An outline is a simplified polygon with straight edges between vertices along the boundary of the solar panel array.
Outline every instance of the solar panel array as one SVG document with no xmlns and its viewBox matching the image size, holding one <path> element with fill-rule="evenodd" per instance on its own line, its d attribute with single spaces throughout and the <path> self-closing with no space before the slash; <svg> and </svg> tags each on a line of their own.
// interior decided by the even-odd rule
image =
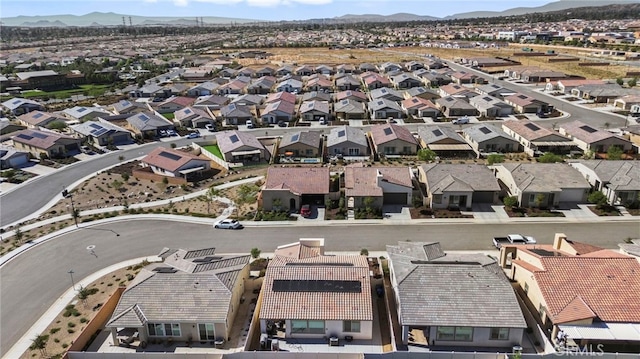
<svg viewBox="0 0 640 359">
<path fill-rule="evenodd" d="M 339 131 L 338 132 L 338 137 L 342 137 L 346 136 L 346 132 L 345 130 L 341 130 Z"/>
<path fill-rule="evenodd" d="M 437 130 L 433 130 L 432 132 L 435 136 L 439 136 L 438 137 L 443 135 L 442 131 L 439 129 L 435 129 Z"/>
<path fill-rule="evenodd" d="M 81 113 L 87 110 L 86 108 L 82 107 L 81 107 L 77 109 L 77 112 Z"/>
<path fill-rule="evenodd" d="M 181 157 L 173 153 L 163 151 L 159 153 L 159 155 L 165 158 L 175 161 L 179 160 Z"/>
<path fill-rule="evenodd" d="M 525 123 L 525 127 L 526 127 L 533 131 L 537 131 L 541 128 L 535 124 L 531 123 L 527 123 L 526 125 Z"/>
<path fill-rule="evenodd" d="M 48 135 L 43 133 L 33 132 L 32 135 L 34 137 L 40 138 L 41 139 L 45 139 L 49 137 Z"/>
<path fill-rule="evenodd" d="M 20 134 L 15 137 L 21 138 L 25 140 L 29 140 L 33 139 L 33 137 L 25 134 Z"/>
<path fill-rule="evenodd" d="M 43 113 L 37 113 L 34 115 L 33 116 L 34 119 L 38 119 L 44 115 Z"/>
<path fill-rule="evenodd" d="M 479 128 L 480 131 L 485 134 L 488 134 L 492 132 L 489 128 L 485 127 L 483 127 Z"/>
<path fill-rule="evenodd" d="M 294 142 L 299 140 L 299 136 L 300 136 L 299 134 L 295 134 L 291 137 L 291 141 Z"/>
<path fill-rule="evenodd" d="M 147 115 L 143 114 L 140 114 L 138 118 L 144 122 L 148 122 L 150 119 Z"/>
<path fill-rule="evenodd" d="M 340 293 L 362 293 L 362 286 L 360 281 L 336 280 L 274 280 L 272 288 L 274 292 L 312 292 L 319 293 L 323 292 Z"/>
<path fill-rule="evenodd" d="M 235 135 L 230 136 L 230 139 L 232 143 L 235 143 L 239 141 L 239 140 L 238 136 L 234 134 Z"/>
<path fill-rule="evenodd" d="M 585 131 L 591 133 L 597 132 L 598 130 L 586 125 L 582 126 L 580 128 Z"/>
<path fill-rule="evenodd" d="M 393 132 L 391 128 L 388 127 L 384 129 L 385 136 L 386 135 L 391 135 Z"/>
</svg>

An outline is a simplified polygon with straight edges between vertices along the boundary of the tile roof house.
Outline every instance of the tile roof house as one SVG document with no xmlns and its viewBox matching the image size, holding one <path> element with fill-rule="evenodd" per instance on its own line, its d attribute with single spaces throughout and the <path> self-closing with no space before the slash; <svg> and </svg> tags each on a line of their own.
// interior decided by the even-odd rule
<svg viewBox="0 0 640 359">
<path fill-rule="evenodd" d="M 284 81 L 283 81 L 276 85 L 276 92 L 283 92 L 296 93 L 301 93 L 303 88 L 303 82 L 295 79 L 289 79 Z"/>
<path fill-rule="evenodd" d="M 422 147 L 434 151 L 440 158 L 467 158 L 473 155 L 473 151 L 470 145 L 465 141 L 463 137 L 456 132 L 453 128 L 437 126 L 427 126 L 418 128 L 418 135 L 420 139 L 420 143 Z"/>
<path fill-rule="evenodd" d="M 345 167 L 344 181 L 345 195 L 349 208 L 358 208 L 363 209 L 367 206 L 380 209 L 384 205 L 408 205 L 411 203 L 413 190 L 412 173 L 411 169 L 407 167 L 365 167 L 361 164 L 353 164 Z M 367 202 L 367 197 L 373 201 L 369 204 Z"/>
<path fill-rule="evenodd" d="M 365 156 L 369 156 L 370 152 L 369 146 L 366 135 L 361 129 L 349 126 L 342 126 L 338 127 L 333 127 L 327 137 L 326 143 L 327 147 L 327 155 L 332 156 L 341 155 L 345 157 Z"/>
<path fill-rule="evenodd" d="M 289 102 L 295 104 L 297 99 L 296 100 L 296 95 L 289 92 L 275 92 L 277 93 L 272 93 L 268 95 L 265 101 L 265 103 L 269 103 L 281 101 Z"/>
<path fill-rule="evenodd" d="M 39 127 L 45 127 L 49 124 L 53 122 L 60 121 L 64 122 L 67 120 L 63 118 L 50 113 L 36 110 L 23 114 L 17 117 L 17 121 L 21 124 L 29 128 L 37 129 Z"/>
<path fill-rule="evenodd" d="M 368 98 L 366 94 L 362 92 L 353 90 L 345 90 L 347 91 L 343 91 L 336 93 L 335 98 L 336 102 L 341 101 L 346 99 L 356 101 L 363 102 L 367 102 Z"/>
<path fill-rule="evenodd" d="M 384 87 L 391 87 L 391 82 L 387 78 L 377 73 L 373 72 L 365 72 L 360 75 L 362 81 L 365 87 L 370 90 L 376 89 Z"/>
<path fill-rule="evenodd" d="M 451 96 L 447 96 L 436 100 L 435 103 L 441 112 L 447 117 L 472 116 L 478 115 L 478 110 L 467 101 L 461 98 Z"/>
<path fill-rule="evenodd" d="M 251 107 L 244 105 L 237 105 L 236 103 L 232 103 L 221 108 L 220 112 L 221 118 L 225 121 L 226 125 L 233 125 L 244 124 L 248 120 L 253 120 L 254 116 L 252 112 Z"/>
<path fill-rule="evenodd" d="M 482 96 L 476 96 L 469 99 L 469 103 L 473 106 L 478 110 L 480 116 L 491 117 L 504 117 L 508 116 L 512 114 L 514 110 L 512 106 L 502 101 L 495 97 L 487 95 Z"/>
<path fill-rule="evenodd" d="M 211 95 L 221 86 L 217 83 L 210 81 L 198 84 L 192 87 L 187 90 L 187 96 L 194 97 L 206 96 Z"/>
<path fill-rule="evenodd" d="M 306 121 L 317 121 L 324 120 L 328 121 L 331 120 L 331 105 L 326 101 L 322 101 L 312 100 L 310 101 L 306 101 L 301 104 L 299 110 L 301 118 Z"/>
<path fill-rule="evenodd" d="M 276 78 L 271 76 L 265 76 L 251 82 L 246 88 L 247 93 L 252 94 L 269 94 L 276 82 Z"/>
<path fill-rule="evenodd" d="M 559 132 L 563 135 L 567 136 L 573 140 L 581 150 L 585 152 L 590 151 L 596 153 L 606 153 L 611 145 L 620 148 L 624 152 L 632 151 L 633 147 L 632 142 L 610 132 L 590 126 L 578 120 L 565 123 L 561 124 L 559 127 Z"/>
<path fill-rule="evenodd" d="M 606 195 L 609 204 L 614 205 L 627 205 L 640 202 L 640 162 L 636 160 L 631 161 L 597 160 L 578 160 L 569 162 L 569 165 L 578 170 L 590 184 L 594 190 L 601 191 Z"/>
<path fill-rule="evenodd" d="M 353 119 L 357 120 L 361 120 L 366 118 L 366 109 L 364 103 L 362 102 L 350 99 L 344 99 L 334 103 L 334 114 L 336 118 L 343 121 L 347 121 Z"/>
<path fill-rule="evenodd" d="M 378 88 L 370 91 L 370 96 L 373 101 L 379 99 L 385 99 L 396 102 L 404 100 L 403 99 L 402 93 L 396 90 L 389 88 Z"/>
<path fill-rule="evenodd" d="M 360 79 L 354 75 L 348 75 L 340 77 L 335 80 L 336 89 L 339 91 L 355 90 L 361 88 L 362 85 Z"/>
<path fill-rule="evenodd" d="M 174 126 L 172 122 L 161 116 L 149 112 L 147 113 L 137 113 L 127 118 L 128 126 L 133 132 L 140 136 L 153 138 L 158 136 L 160 130 L 172 129 Z"/>
<path fill-rule="evenodd" d="M 440 115 L 440 111 L 434 103 L 427 99 L 419 97 L 412 97 L 402 101 L 401 106 L 405 112 L 409 115 L 416 117 L 427 117 L 436 118 Z"/>
<path fill-rule="evenodd" d="M 84 137 L 87 141 L 99 146 L 116 145 L 128 144 L 132 142 L 132 134 L 125 129 L 100 118 L 95 121 L 87 121 L 80 124 L 69 126 L 73 131 Z"/>
<path fill-rule="evenodd" d="M 0 145 L 0 169 L 4 170 L 11 168 L 19 168 L 30 162 L 30 157 L 29 152 L 17 150 L 16 148 L 10 146 Z"/>
<path fill-rule="evenodd" d="M 190 250 L 165 248 L 160 255 L 165 262 L 150 264 L 142 269 L 124 291 L 111 317 L 107 322 L 106 328 L 111 331 L 113 343 L 120 344 L 118 335 L 121 328 L 137 331 L 139 340 L 138 349 L 144 351 L 143 342 L 158 341 L 184 342 L 191 343 L 195 341 L 223 343 L 230 337 L 232 324 L 237 316 L 244 290 L 244 283 L 249 276 L 249 255 L 218 255 L 213 248 Z"/>
<path fill-rule="evenodd" d="M 495 260 L 482 254 L 453 254 L 444 252 L 439 243 L 415 242 L 399 242 L 398 245 L 388 245 L 390 278 L 397 306 L 402 342 L 409 345 L 416 344 L 427 346 L 431 349 L 459 347 L 508 348 L 521 344 L 526 323 L 514 292 L 509 282 Z M 420 332 L 420 336 L 410 338 L 414 331 Z"/>
<path fill-rule="evenodd" d="M 518 113 L 544 113 L 548 112 L 548 108 L 549 104 L 530 96 L 519 93 L 508 96 L 504 98 L 505 103 L 514 107 L 515 111 Z"/>
<path fill-rule="evenodd" d="M 500 129 L 490 125 L 479 124 L 463 129 L 463 138 L 471 145 L 478 158 L 489 153 L 504 152 L 518 152 L 520 143 Z"/>
<path fill-rule="evenodd" d="M 371 101 L 367 103 L 368 110 L 371 114 L 371 118 L 375 120 L 385 120 L 389 118 L 402 118 L 402 109 L 398 103 L 394 101 L 383 98 L 379 98 Z"/>
<path fill-rule="evenodd" d="M 391 77 L 391 81 L 397 89 L 405 89 L 422 86 L 422 81 L 413 75 L 414 74 L 403 73 L 402 74 L 396 75 Z"/>
<path fill-rule="evenodd" d="M 556 207 L 563 203 L 585 203 L 589 192 L 591 188 L 589 184 L 575 168 L 562 163 L 503 163 L 493 166 L 496 177 L 505 185 L 508 195 L 517 197 L 520 207 L 538 207 L 547 208 Z"/>
<path fill-rule="evenodd" d="M 555 131 L 542 127 L 535 123 L 527 120 L 520 120 L 518 121 L 508 121 L 503 123 L 502 128 L 505 132 L 520 142 L 524 149 L 524 152 L 533 157 L 548 152 L 559 154 L 567 154 L 576 147 L 576 144 L 569 138 Z"/>
<path fill-rule="evenodd" d="M 416 155 L 418 148 L 418 142 L 408 129 L 404 127 L 391 124 L 381 124 L 372 127 L 371 130 L 370 135 L 375 151 L 378 155 Z"/>
<path fill-rule="evenodd" d="M 246 77 L 241 77 L 243 78 L 238 78 L 234 79 L 229 82 L 222 85 L 218 88 L 216 90 L 219 95 L 239 94 L 243 93 L 250 83 L 250 78 Z"/>
<path fill-rule="evenodd" d="M 307 92 L 302 95 L 302 100 L 303 102 L 308 101 L 317 101 L 330 102 L 331 100 L 331 95 L 327 93 L 320 91 L 310 91 L 312 92 Z M 294 101 L 289 101 L 292 102 L 296 102 Z"/>
<path fill-rule="evenodd" d="M 46 155 L 49 158 L 62 158 L 79 153 L 81 142 L 82 140 L 57 133 L 57 132 L 26 129 L 16 132 L 11 138 L 14 147 L 18 150 L 26 151 L 30 153 L 36 158 L 41 158 Z"/>
<path fill-rule="evenodd" d="M 307 81 L 306 86 L 306 91 L 320 91 L 328 93 L 333 90 L 333 84 L 331 80 L 327 78 L 323 75 L 318 75 L 317 77 L 311 78 Z"/>
<path fill-rule="evenodd" d="M 424 99 L 430 100 L 434 100 L 440 97 L 437 91 L 429 88 L 421 87 L 415 87 L 408 89 L 404 90 L 403 97 L 406 99 L 414 97 L 418 97 Z"/>
<path fill-rule="evenodd" d="M 631 88 L 624 88 L 615 83 L 611 84 L 607 83 L 606 84 L 592 85 L 581 85 L 571 90 L 572 95 L 586 100 L 590 100 L 596 103 L 605 103 L 627 95 L 638 95 L 639 91 Z"/>
<path fill-rule="evenodd" d="M 204 157 L 197 156 L 189 153 L 173 149 L 158 147 L 152 151 L 141 160 L 142 166 L 150 168 L 154 173 L 163 176 L 189 179 L 189 174 L 206 171 L 211 168 L 210 160 Z"/>
<path fill-rule="evenodd" d="M 108 106 L 111 111 L 117 115 L 130 114 L 142 112 L 150 110 L 149 106 L 145 103 L 125 100 L 122 100 Z"/>
<path fill-rule="evenodd" d="M 295 111 L 295 104 L 290 102 L 281 100 L 282 101 L 271 102 L 267 104 L 265 108 L 261 112 L 261 118 L 264 123 L 275 124 L 281 121 L 289 122 L 294 119 Z"/>
<path fill-rule="evenodd" d="M 252 133 L 237 131 L 226 131 L 222 132 L 217 132 L 215 136 L 218 145 L 225 161 L 230 162 L 239 162 L 248 161 L 252 162 L 269 161 L 271 154 L 257 138 Z"/>
<path fill-rule="evenodd" d="M 85 121 L 94 119 L 98 117 L 108 116 L 112 114 L 102 108 L 98 107 L 73 106 L 62 111 L 62 115 L 70 119 L 80 121 Z"/>
<path fill-rule="evenodd" d="M 41 111 L 45 111 L 44 106 L 36 101 L 28 99 L 18 98 L 13 98 L 2 102 L 2 106 L 8 110 L 12 114 L 16 116 L 36 110 Z"/>
<path fill-rule="evenodd" d="M 190 97 L 173 96 L 157 104 L 152 104 L 156 111 L 160 113 L 172 113 L 174 112 L 190 106 L 194 103 L 194 99 Z"/>
<path fill-rule="evenodd" d="M 475 90 L 482 95 L 492 96 L 501 99 L 508 96 L 515 94 L 516 92 L 512 90 L 503 87 L 492 83 L 476 87 Z"/>
<path fill-rule="evenodd" d="M 298 131 L 291 133 L 283 134 L 282 139 L 279 144 L 278 151 L 278 156 L 298 158 L 315 158 L 322 157 L 321 146 L 321 131 Z"/>
<path fill-rule="evenodd" d="M 463 71 L 458 71 L 450 74 L 450 76 L 455 83 L 460 84 L 458 85 L 464 84 L 483 83 L 483 78 L 479 76 L 474 73 Z"/>
<path fill-rule="evenodd" d="M 636 105 L 640 105 L 640 93 L 636 94 L 631 94 L 623 96 L 614 100 L 613 102 L 613 106 L 620 109 L 630 111 L 633 106 Z"/>
<path fill-rule="evenodd" d="M 237 97 L 230 102 L 233 104 L 235 104 L 239 106 L 257 106 L 261 105 L 264 101 L 264 97 L 260 95 L 252 94 L 245 94 Z"/>
<path fill-rule="evenodd" d="M 214 124 L 214 118 L 211 113 L 206 110 L 206 108 L 203 109 L 189 106 L 182 109 L 174 112 L 174 122 L 179 123 L 181 126 L 193 128 L 204 128 L 208 124 Z"/>
<path fill-rule="evenodd" d="M 323 238 L 313 240 L 301 240 L 298 245 L 293 244 L 276 248 L 276 256 L 270 262 L 264 278 L 259 316 L 261 332 L 266 334 L 278 323 L 284 322 L 284 338 L 313 338 L 327 342 L 325 338 L 335 338 L 342 341 L 348 336 L 350 340 L 371 340 L 373 335 L 373 308 L 369 270 L 369 264 L 365 256 L 348 255 L 326 256 L 322 254 L 324 243 Z M 310 246 L 305 242 L 318 242 Z M 290 257 L 280 253 L 292 254 Z M 300 259 L 302 253 L 307 254 Z"/>
<path fill-rule="evenodd" d="M 324 205 L 325 201 L 328 197 L 330 190 L 330 176 L 328 167 L 268 167 L 265 183 L 261 191 L 260 198 L 262 206 L 265 210 L 288 211 L 297 211 L 303 204 L 318 205 Z"/>
<path fill-rule="evenodd" d="M 637 297 L 640 292 L 640 263 L 635 257 L 626 255 L 619 252 L 569 240 L 565 234 L 556 232 L 553 245 L 502 246 L 500 257 L 501 267 L 508 269 L 508 277 L 516 283 L 526 298 L 527 306 L 538 309 L 539 323 L 544 330 L 548 330 L 554 339 L 561 330 L 575 344 L 581 346 L 588 344 L 596 346 L 602 344 L 606 348 L 619 348 L 624 351 L 625 346 L 635 352 L 640 338 L 637 326 L 640 325 L 640 302 Z M 506 264 L 509 256 L 511 263 L 510 267 Z"/>
<path fill-rule="evenodd" d="M 419 181 L 425 184 L 426 190 L 425 203 L 431 208 L 449 208 L 470 210 L 473 204 L 485 203 L 492 204 L 498 203 L 498 197 L 501 190 L 497 180 L 490 169 L 484 165 L 468 164 L 455 164 L 431 163 L 418 166 Z"/>
<path fill-rule="evenodd" d="M 227 97 L 216 95 L 207 95 L 198 97 L 192 106 L 198 108 L 207 108 L 211 110 L 218 110 L 225 105 L 229 103 L 230 99 Z"/>
</svg>

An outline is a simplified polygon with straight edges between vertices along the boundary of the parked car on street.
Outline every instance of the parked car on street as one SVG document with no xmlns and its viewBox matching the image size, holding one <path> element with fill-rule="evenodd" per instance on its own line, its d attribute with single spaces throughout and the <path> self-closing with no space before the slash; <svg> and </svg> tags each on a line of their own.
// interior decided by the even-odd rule
<svg viewBox="0 0 640 359">
<path fill-rule="evenodd" d="M 241 229 L 244 227 L 243 226 L 238 220 L 234 219 L 223 219 L 225 220 L 221 220 L 214 223 L 214 228 L 219 229 Z"/>
<path fill-rule="evenodd" d="M 186 138 L 191 139 L 197 138 L 201 136 L 200 135 L 198 132 L 193 132 L 186 135 Z"/>
</svg>

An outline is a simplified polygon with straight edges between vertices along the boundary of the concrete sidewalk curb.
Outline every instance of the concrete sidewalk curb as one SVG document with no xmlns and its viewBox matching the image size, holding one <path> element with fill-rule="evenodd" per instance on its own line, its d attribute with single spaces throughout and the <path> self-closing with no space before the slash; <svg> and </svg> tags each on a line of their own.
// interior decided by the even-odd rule
<svg viewBox="0 0 640 359">
<path fill-rule="evenodd" d="M 5 354 L 3 358 L 18 358 L 27 351 L 34 338 L 44 332 L 47 328 L 60 313 L 76 296 L 77 291 L 74 287 L 70 288 L 61 296 L 57 300 Z M 79 281 L 75 285 L 76 288 L 88 286 L 99 278 L 116 270 L 137 264 L 145 260 L 152 262 L 157 262 L 162 260 L 158 257 L 154 256 L 133 259 L 115 264 L 95 272 Z"/>
</svg>

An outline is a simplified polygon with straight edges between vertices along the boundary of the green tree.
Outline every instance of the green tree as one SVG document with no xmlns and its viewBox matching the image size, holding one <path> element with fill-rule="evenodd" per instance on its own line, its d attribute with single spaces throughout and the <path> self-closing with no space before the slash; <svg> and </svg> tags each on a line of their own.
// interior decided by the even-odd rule
<svg viewBox="0 0 640 359">
<path fill-rule="evenodd" d="M 62 130 L 68 127 L 68 125 L 63 121 L 54 121 L 46 125 L 46 128 L 53 130 Z"/>
<path fill-rule="evenodd" d="M 616 78 L 616 82 L 619 86 L 623 86 L 624 82 L 625 81 L 621 78 Z"/>
<path fill-rule="evenodd" d="M 627 85 L 631 88 L 636 86 L 637 84 L 637 78 L 633 77 L 635 78 L 630 79 L 627 83 Z"/>
<path fill-rule="evenodd" d="M 619 147 L 615 146 L 610 146 L 607 151 L 607 159 L 610 160 L 620 160 L 622 159 L 623 151 Z"/>
<path fill-rule="evenodd" d="M 325 206 L 326 210 L 332 210 L 333 208 L 333 201 L 329 198 L 328 197 L 325 201 Z"/>
<path fill-rule="evenodd" d="M 596 207 L 600 209 L 601 208 L 606 205 L 608 201 L 606 196 L 603 192 L 599 191 L 593 191 L 587 198 L 588 202 L 596 204 Z"/>
<path fill-rule="evenodd" d="M 345 207 L 345 198 L 341 196 L 339 199 L 338 204 L 338 206 L 340 209 L 344 209 Z"/>
<path fill-rule="evenodd" d="M 14 232 L 14 236 L 16 240 L 19 244 L 21 244 L 24 237 L 24 233 L 20 228 L 16 228 L 16 229 Z"/>
<path fill-rule="evenodd" d="M 363 199 L 363 203 L 367 212 L 372 212 L 373 210 L 373 208 L 372 207 L 375 201 L 376 200 L 372 197 L 368 196 Z"/>
<path fill-rule="evenodd" d="M 505 197 L 503 200 L 504 205 L 509 208 L 516 207 L 518 204 L 518 200 L 516 196 L 507 196 L 509 197 Z"/>
<path fill-rule="evenodd" d="M 84 306 L 86 307 L 88 306 L 87 301 L 88 298 L 91 292 L 85 287 L 81 285 L 78 291 L 77 295 L 78 299 L 82 301 Z"/>
<path fill-rule="evenodd" d="M 429 149 L 425 148 L 421 149 L 417 152 L 418 159 L 421 161 L 434 161 L 437 156 L 437 154 L 433 151 Z"/>
<path fill-rule="evenodd" d="M 360 251 L 360 255 L 364 256 L 368 256 L 369 254 L 369 253 L 368 249 L 364 248 L 363 247 Z"/>
<path fill-rule="evenodd" d="M 537 161 L 541 163 L 554 163 L 563 162 L 564 160 L 562 156 L 557 155 L 550 152 L 548 152 L 543 155 L 537 158 Z"/>
<path fill-rule="evenodd" d="M 503 163 L 505 160 L 505 156 L 500 154 L 492 154 L 487 157 L 487 161 L 488 165 L 492 165 L 496 163 Z"/>
<path fill-rule="evenodd" d="M 46 349 L 46 347 L 49 337 L 49 335 L 40 334 L 33 339 L 31 344 L 29 348 L 31 350 L 39 350 L 41 354 L 42 357 L 48 357 Z"/>
<path fill-rule="evenodd" d="M 261 250 L 257 248 L 253 247 L 250 252 L 251 256 L 253 259 L 257 259 L 260 255 L 261 254 Z"/>
</svg>

